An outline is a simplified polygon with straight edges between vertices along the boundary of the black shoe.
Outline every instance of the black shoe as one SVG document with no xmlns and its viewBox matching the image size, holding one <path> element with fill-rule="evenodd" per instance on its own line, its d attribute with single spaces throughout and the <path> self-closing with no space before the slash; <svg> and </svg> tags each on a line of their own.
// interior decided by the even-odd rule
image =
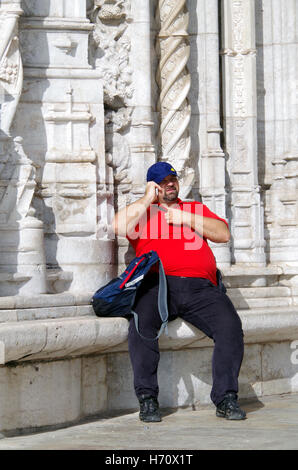
<svg viewBox="0 0 298 470">
<path fill-rule="evenodd" d="M 223 400 L 217 405 L 216 414 L 217 417 L 222 417 L 231 420 L 242 420 L 246 418 L 246 415 L 245 411 L 240 408 L 237 402 L 237 394 L 234 392 L 230 392 L 225 395 L 225 396 Z"/>
<path fill-rule="evenodd" d="M 161 420 L 161 415 L 159 409 L 159 405 L 158 400 L 154 397 L 150 395 L 145 395 L 145 394 L 138 397 L 140 405 L 140 410 L 139 417 L 141 421 L 148 422 L 160 422 Z"/>
</svg>

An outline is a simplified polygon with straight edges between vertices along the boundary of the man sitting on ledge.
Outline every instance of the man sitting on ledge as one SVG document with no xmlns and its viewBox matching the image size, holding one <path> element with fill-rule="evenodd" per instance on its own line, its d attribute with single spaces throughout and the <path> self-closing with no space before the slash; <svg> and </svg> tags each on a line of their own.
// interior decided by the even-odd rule
<svg viewBox="0 0 298 470">
<path fill-rule="evenodd" d="M 243 420 L 247 416 L 237 403 L 238 378 L 243 356 L 244 345 L 241 321 L 230 299 L 217 285 L 216 262 L 207 240 L 218 243 L 227 243 L 231 237 L 227 223 L 199 202 L 183 202 L 178 198 L 179 184 L 176 171 L 168 162 L 157 162 L 148 169 L 147 176 L 147 183 L 144 196 L 135 202 L 120 210 L 114 217 L 114 230 L 117 235 L 126 236 L 135 250 L 137 257 L 151 250 L 157 251 L 163 265 L 167 279 L 169 320 L 179 317 L 197 327 L 215 342 L 212 363 L 213 386 L 211 392 L 211 399 L 216 407 L 216 416 L 234 420 Z M 144 340 L 137 332 L 132 318 L 129 327 L 128 342 L 131 361 L 133 367 L 135 392 L 140 404 L 140 420 L 147 422 L 160 422 L 161 418 L 158 401 L 159 388 L 157 378 L 159 355 L 158 339 L 152 341 Z M 157 300 L 159 283 L 157 270 L 147 275 L 137 293 L 134 309 L 139 317 L 139 330 L 144 337 L 155 338 L 161 325 Z"/>
</svg>

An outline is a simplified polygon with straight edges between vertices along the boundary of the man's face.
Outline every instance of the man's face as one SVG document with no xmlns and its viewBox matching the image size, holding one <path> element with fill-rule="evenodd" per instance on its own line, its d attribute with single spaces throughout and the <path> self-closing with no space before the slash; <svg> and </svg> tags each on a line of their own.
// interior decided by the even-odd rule
<svg viewBox="0 0 298 470">
<path fill-rule="evenodd" d="M 178 197 L 179 189 L 179 185 L 177 177 L 173 175 L 168 175 L 167 177 L 162 180 L 159 184 L 160 185 L 162 189 L 162 193 L 159 193 L 159 202 L 162 203 L 167 203 L 176 202 L 176 201 Z"/>
</svg>

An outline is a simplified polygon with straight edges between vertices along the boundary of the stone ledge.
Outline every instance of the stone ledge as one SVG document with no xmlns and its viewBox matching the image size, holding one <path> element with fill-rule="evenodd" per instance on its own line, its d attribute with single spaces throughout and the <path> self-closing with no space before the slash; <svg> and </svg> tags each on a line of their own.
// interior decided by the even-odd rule
<svg viewBox="0 0 298 470">
<path fill-rule="evenodd" d="M 38 320 L 19 322 L 8 322 L 0 324 L 0 363 L 3 364 L 13 361 L 53 359 L 70 357 L 101 352 L 103 350 L 107 350 L 125 341 L 127 337 L 127 320 L 122 318 L 108 319 L 100 319 L 94 316 L 57 319 Z"/>
<path fill-rule="evenodd" d="M 97 318 L 94 314 L 82 317 L 40 320 L 9 322 L 0 324 L 0 364 L 5 364 L 12 361 L 24 361 L 61 359 L 93 354 L 123 352 L 127 352 L 127 343 L 128 321 L 123 318 Z M 259 309 L 240 312 L 246 343 L 257 343 L 280 342 L 298 339 L 298 321 L 297 308 L 286 308 L 273 310 Z M 169 335 L 160 337 L 160 350 L 177 350 L 187 348 L 196 348 L 212 346 L 213 342 L 200 331 L 178 318 L 169 324 Z"/>
<path fill-rule="evenodd" d="M 93 294 L 89 292 L 85 293 L 80 293 L 76 294 L 68 292 L 64 293 L 56 294 L 43 294 L 27 296 L 23 295 L 10 296 L 6 296 L 0 297 L 0 310 L 7 309 L 12 309 L 10 310 L 19 309 L 42 308 L 49 307 L 72 306 L 78 306 L 83 305 L 90 304 L 90 300 Z"/>
<path fill-rule="evenodd" d="M 282 275 L 287 271 L 286 267 L 278 265 L 256 266 L 236 264 L 237 265 L 225 266 L 219 267 L 223 275 L 228 277 L 233 276 L 263 276 Z M 295 268 L 297 273 L 298 268 Z"/>
<path fill-rule="evenodd" d="M 19 321 L 50 318 L 89 315 L 93 314 L 91 303 L 93 292 L 78 293 L 67 292 L 58 294 L 44 294 L 28 296 L 23 295 L 0 297 L 0 323 L 4 321 Z M 227 287 L 227 292 L 237 310 L 244 310 L 248 308 L 258 310 L 266 303 L 267 309 L 276 308 L 284 308 L 294 306 L 296 301 L 295 298 L 298 292 L 297 287 L 286 285 L 272 285 L 274 286 L 234 287 Z M 69 307 L 77 307 L 72 309 Z"/>
<path fill-rule="evenodd" d="M 227 288 L 228 294 L 235 305 L 236 309 L 257 308 L 261 308 L 266 298 L 267 307 L 275 307 L 286 308 L 296 303 L 297 288 L 292 285 L 275 283 L 271 285 L 266 282 L 263 278 L 286 276 L 294 276 L 298 274 L 298 266 L 286 265 L 269 265 L 265 267 L 255 266 L 246 266 L 236 265 L 221 268 Z M 25 295 L 7 296 L 0 297 L 0 322 L 11 320 L 20 321 L 46 318 L 47 314 L 45 309 L 76 306 L 85 308 L 86 314 L 92 314 L 92 309 L 90 305 L 90 300 L 94 292 L 80 292 L 78 293 L 68 292 L 56 294 L 44 294 L 27 296 Z M 68 314 L 63 314 L 61 309 L 59 314 L 48 311 L 48 318 L 54 318 L 58 316 L 74 316 L 74 313 Z M 40 312 L 31 310 L 31 313 L 28 309 L 40 309 Z M 69 276 L 65 273 L 59 273 L 63 276 Z M 78 308 L 75 316 L 80 313 Z M 24 315 L 25 309 L 27 310 L 27 315 Z M 256 284 L 254 284 L 254 279 L 257 279 Z M 237 284 L 237 278 L 241 280 Z M 242 282 L 244 278 L 247 282 Z M 4 275 L 5 279 L 8 275 Z"/>
<path fill-rule="evenodd" d="M 0 324 L 6 322 L 10 322 L 14 321 L 16 322 L 38 320 L 69 318 L 87 316 L 93 315 L 93 309 L 91 305 L 62 305 L 60 306 L 44 307 L 26 308 L 10 309 L 6 309 L 0 310 Z"/>
</svg>

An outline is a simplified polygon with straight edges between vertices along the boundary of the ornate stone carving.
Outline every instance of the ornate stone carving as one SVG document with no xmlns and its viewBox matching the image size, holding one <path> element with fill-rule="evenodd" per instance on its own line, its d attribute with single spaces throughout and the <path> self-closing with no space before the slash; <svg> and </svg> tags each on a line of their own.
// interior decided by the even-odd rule
<svg viewBox="0 0 298 470">
<path fill-rule="evenodd" d="M 70 86 L 66 93 L 65 102 L 48 105 L 48 110 L 44 115 L 48 139 L 48 150 L 46 154 L 46 165 L 43 178 L 44 188 L 41 194 L 45 196 L 49 195 L 53 198 L 51 202 L 55 217 L 55 231 L 59 233 L 95 233 L 95 208 L 94 165 L 89 165 L 96 160 L 96 155 L 90 144 L 89 126 L 92 120 L 89 105 L 85 103 L 74 103 L 73 90 Z M 78 175 L 78 164 L 82 170 L 82 175 Z M 57 173 L 54 179 L 51 175 L 53 171 Z M 54 169 L 56 164 L 62 170 Z"/>
<path fill-rule="evenodd" d="M 160 90 L 160 95 L 158 103 L 158 110 L 160 113 L 160 154 L 159 158 L 169 160 L 182 175 L 194 172 L 189 168 L 190 144 L 190 137 L 188 129 L 191 115 L 190 105 L 187 97 L 191 84 L 190 74 L 187 68 L 187 64 L 189 57 L 190 49 L 187 30 L 189 20 L 186 5 L 186 0 L 159 0 L 156 15 L 156 19 L 160 26 L 157 43 L 157 48 L 160 57 L 157 76 L 157 80 Z M 191 187 L 192 177 L 188 178 Z"/>
<path fill-rule="evenodd" d="M 126 16 L 123 5 L 125 2 L 125 0 L 95 0 L 95 4 L 99 9 L 98 13 L 98 17 L 103 21 L 109 21 L 120 20 L 124 17 Z"/>
<path fill-rule="evenodd" d="M 91 60 L 100 72 L 104 85 L 104 100 L 105 104 L 113 108 L 119 108 L 126 104 L 133 94 L 132 79 L 132 69 L 129 62 L 129 55 L 131 46 L 129 37 L 127 33 L 127 28 L 130 21 L 129 13 L 130 11 L 130 0 L 124 0 L 118 1 L 114 0 L 95 0 L 93 8 L 89 12 L 89 16 L 95 27 L 92 37 L 91 46 Z"/>
<path fill-rule="evenodd" d="M 23 149 L 21 137 L 17 137 L 9 144 L 5 158 L 6 159 L 2 159 L 0 167 L 0 176 L 2 183 L 0 190 L 0 225 L 3 224 L 15 228 L 27 218 L 35 214 L 31 204 L 35 188 L 35 168 L 32 162 L 26 155 Z"/>
<path fill-rule="evenodd" d="M 130 147 L 124 134 L 131 122 L 131 114 L 132 110 L 128 108 L 122 108 L 117 111 L 108 111 L 105 116 L 106 132 L 105 134 L 106 138 L 106 147 L 107 163 L 113 168 L 115 185 L 122 191 L 129 190 L 131 182 L 130 172 L 131 166 L 131 156 Z"/>
</svg>

